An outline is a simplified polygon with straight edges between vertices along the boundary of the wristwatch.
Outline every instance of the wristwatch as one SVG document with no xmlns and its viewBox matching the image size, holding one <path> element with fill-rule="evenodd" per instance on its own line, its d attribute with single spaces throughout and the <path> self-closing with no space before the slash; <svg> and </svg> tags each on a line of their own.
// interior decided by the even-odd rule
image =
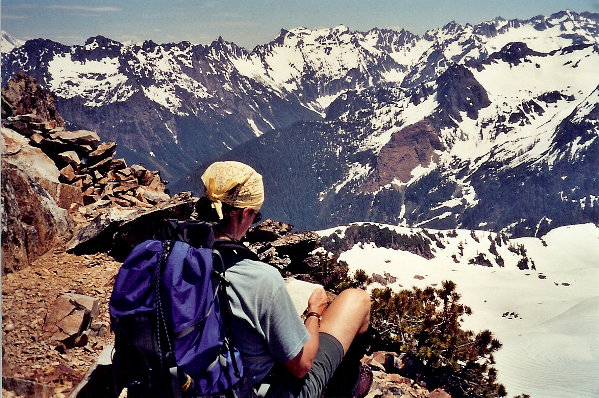
<svg viewBox="0 0 599 398">
<path fill-rule="evenodd" d="M 308 312 L 307 309 L 306 309 L 302 315 L 304 320 L 304 322 L 310 317 L 316 317 L 318 320 L 318 324 L 320 327 L 321 319 L 321 315 L 316 312 L 311 312 L 313 311 Z"/>
</svg>

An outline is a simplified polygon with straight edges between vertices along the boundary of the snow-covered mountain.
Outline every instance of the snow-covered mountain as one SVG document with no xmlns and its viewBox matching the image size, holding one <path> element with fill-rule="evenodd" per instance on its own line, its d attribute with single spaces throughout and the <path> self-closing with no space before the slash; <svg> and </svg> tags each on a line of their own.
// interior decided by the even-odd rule
<svg viewBox="0 0 599 398">
<path fill-rule="evenodd" d="M 476 36 L 480 51 L 464 51 L 465 43 L 457 39 L 445 44 L 435 57 L 446 61 L 436 63 L 434 73 L 421 66 L 430 62 L 416 63 L 400 84 L 384 83 L 342 93 L 328 106 L 325 120 L 297 124 L 286 129 L 271 132 L 224 156 L 253 163 L 265 174 L 271 200 L 268 204 L 273 216 L 307 228 L 320 228 L 353 221 L 365 220 L 437 228 L 465 227 L 507 231 L 516 235 L 539 235 L 556 226 L 578 222 L 599 221 L 599 139 L 597 89 L 599 85 L 599 50 L 596 23 L 586 19 L 589 35 L 560 35 L 574 14 L 564 12 L 548 18 L 543 25 L 495 20 L 489 26 L 500 27 L 493 35 Z M 435 32 L 437 37 L 470 37 L 482 27 L 458 27 L 454 24 Z M 508 40 L 499 38 L 498 30 L 512 38 L 519 32 L 522 42 L 508 42 L 496 52 L 488 52 Z M 191 175 L 186 186 L 193 187 L 198 175 Z M 430 48 L 418 59 L 431 60 Z M 417 74 L 420 83 L 415 86 L 409 78 Z"/>
<path fill-rule="evenodd" d="M 4 54 L 8 53 L 14 49 L 14 48 L 22 46 L 26 42 L 16 38 L 4 31 L 0 32 L 0 53 Z"/>
<path fill-rule="evenodd" d="M 431 254 L 424 256 L 407 251 L 389 248 L 367 241 L 344 248 L 339 254 L 339 259 L 348 263 L 351 275 L 360 268 L 376 280 L 368 288 L 389 287 L 395 291 L 413 287 L 440 286 L 445 279 L 455 281 L 463 304 L 470 306 L 474 314 L 464 318 L 464 327 L 477 332 L 488 328 L 504 345 L 495 355 L 498 380 L 508 389 L 508 397 L 526 393 L 533 398 L 595 397 L 599 392 L 599 382 L 595 376 L 599 370 L 599 298 L 596 293 L 599 279 L 599 228 L 591 223 L 557 228 L 542 237 L 509 239 L 502 235 L 483 231 L 455 230 L 426 230 L 384 225 L 370 225 L 369 228 L 388 229 L 400 235 L 411 236 L 418 235 L 430 244 Z M 339 227 L 319 232 L 323 237 L 335 237 L 336 242 L 341 241 L 349 228 L 360 228 L 355 226 Z"/>
<path fill-rule="evenodd" d="M 167 178 L 178 178 L 200 162 L 236 146 L 269 129 L 286 125 L 298 119 L 318 117 L 295 100 L 284 98 L 270 88 L 238 74 L 227 58 L 246 51 L 220 39 L 209 46 L 195 46 L 187 42 L 159 45 L 149 41 L 142 43 L 121 43 L 99 36 L 88 39 L 84 45 L 68 47 L 45 39 L 31 40 L 2 57 L 2 85 L 17 71 L 23 70 L 37 79 L 40 84 L 56 94 L 59 108 L 72 128 L 84 128 L 96 130 L 103 139 L 118 142 L 121 155 L 131 162 L 144 162 L 150 167 L 161 170 Z"/>
<path fill-rule="evenodd" d="M 69 47 L 42 39 L 29 41 L 2 57 L 2 82 L 23 68 L 56 94 L 60 111 L 72 125 L 95 129 L 103 139 L 118 141 L 120 154 L 133 162 L 143 162 L 175 181 L 203 162 L 222 156 L 249 161 L 264 173 L 271 197 L 266 209 L 273 216 L 306 228 L 320 228 L 361 219 L 414 225 L 479 227 L 530 235 L 562 223 L 599 219 L 597 169 L 597 112 L 599 14 L 564 11 L 545 17 L 508 21 L 500 18 L 473 26 L 451 23 L 420 36 L 403 31 L 375 29 L 357 33 L 344 26 L 315 30 L 300 28 L 282 31 L 275 40 L 250 51 L 220 39 L 207 46 L 189 44 L 121 43 L 102 37 L 90 38 L 85 45 Z M 174 185 L 173 190 L 199 189 L 197 174 Z"/>
</svg>

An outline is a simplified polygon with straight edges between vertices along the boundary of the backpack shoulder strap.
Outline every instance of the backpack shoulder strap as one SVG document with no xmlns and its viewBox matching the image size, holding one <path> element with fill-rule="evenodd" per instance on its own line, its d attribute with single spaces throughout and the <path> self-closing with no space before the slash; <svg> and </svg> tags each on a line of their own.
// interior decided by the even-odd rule
<svg viewBox="0 0 599 398">
<path fill-rule="evenodd" d="M 186 243 L 195 248 L 206 247 L 211 248 L 215 241 L 213 228 L 215 224 L 197 220 L 189 220 L 167 219 L 161 225 L 156 236 L 159 240 L 166 241 L 166 240 L 181 241 Z"/>
<path fill-rule="evenodd" d="M 223 240 L 216 240 L 213 245 L 213 249 L 217 250 L 220 253 L 225 269 L 227 269 L 239 261 L 245 259 L 249 259 L 253 260 L 258 261 L 260 260 L 256 253 L 244 245 L 240 243 L 231 241 Z"/>
<path fill-rule="evenodd" d="M 217 292 L 221 309 L 223 315 L 222 317 L 225 330 L 224 344 L 226 349 L 229 350 L 235 375 L 239 378 L 241 377 L 241 372 L 237 363 L 233 344 L 229 337 L 232 336 L 232 328 L 231 324 L 233 316 L 229 298 L 226 292 L 226 287 L 230 285 L 230 282 L 226 279 L 225 272 L 225 267 L 222 256 L 218 249 L 213 249 L 213 259 L 214 263 L 213 270 L 219 281 L 217 287 Z"/>
</svg>

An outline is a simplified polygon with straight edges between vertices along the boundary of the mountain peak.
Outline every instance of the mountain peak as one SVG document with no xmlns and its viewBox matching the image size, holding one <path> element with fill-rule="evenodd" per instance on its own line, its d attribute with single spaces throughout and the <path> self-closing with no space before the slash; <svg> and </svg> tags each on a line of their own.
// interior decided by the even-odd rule
<svg viewBox="0 0 599 398">
<path fill-rule="evenodd" d="M 460 24 L 453 20 L 443 26 L 442 30 L 447 32 L 450 33 L 454 33 L 463 28 L 463 25 Z"/>
<path fill-rule="evenodd" d="M 426 38 L 391 30 L 351 31 L 345 25 L 316 29 L 282 29 L 276 39 L 249 52 L 220 37 L 209 46 L 158 45 L 148 40 L 144 45 L 107 48 L 116 42 L 100 36 L 89 40 L 88 46 L 63 46 L 38 39 L 2 57 L 3 78 L 24 69 L 55 93 L 65 119 L 81 128 L 98 130 L 103 137 L 117 142 L 130 159 L 161 170 L 171 181 L 182 179 L 208 159 L 229 155 L 243 157 L 252 152 L 251 161 L 274 173 L 269 183 L 291 182 L 284 198 L 269 206 L 276 216 L 303 226 L 325 226 L 330 219 L 402 222 L 414 225 L 464 225 L 474 228 L 484 221 L 489 229 L 509 228 L 517 234 L 529 233 L 542 217 L 553 218 L 556 225 L 578 213 L 577 220 L 589 220 L 597 186 L 567 159 L 547 165 L 558 124 L 573 114 L 560 130 L 559 143 L 582 137 L 584 145 L 571 145 L 578 157 L 586 156 L 588 175 L 595 175 L 597 155 L 592 139 L 597 127 L 585 122 L 595 114 L 595 96 L 577 108 L 598 84 L 596 69 L 599 55 L 594 47 L 597 35 L 595 17 L 563 12 L 562 19 L 574 17 L 574 23 L 553 18 L 542 31 L 534 28 L 545 19 L 484 22 L 473 27 L 452 22 L 427 32 Z M 400 168 L 387 167 L 371 190 L 361 189 L 373 176 L 376 165 L 388 160 Z M 567 211 L 557 214 L 552 211 L 563 198 L 548 191 L 558 189 L 568 196 Z M 535 208 L 516 207 L 518 190 L 526 193 L 526 203 L 535 204 Z M 420 128 L 417 135 L 405 127 L 416 125 L 425 118 L 433 129 Z M 316 182 L 300 194 L 288 192 L 294 188 L 304 189 L 305 180 Z M 410 154 L 415 161 L 398 162 L 398 154 Z M 181 185 L 175 189 L 199 191 L 203 188 Z M 559 167 L 562 174 L 554 179 L 552 167 Z M 533 170 L 530 162 L 536 162 L 546 169 Z M 422 145 L 408 148 L 414 139 Z M 556 145 L 561 154 L 567 145 Z M 535 202 L 536 196 L 550 199 Z"/>
<path fill-rule="evenodd" d="M 350 31 L 349 27 L 343 24 L 340 24 L 332 29 L 333 31 L 341 33 L 349 32 Z"/>
<path fill-rule="evenodd" d="M 15 38 L 6 31 L 2 30 L 0 34 L 0 50 L 2 54 L 8 53 L 14 49 L 23 45 L 25 41 Z"/>
<path fill-rule="evenodd" d="M 88 38 L 84 44 L 84 48 L 89 51 L 98 49 L 103 50 L 118 48 L 122 46 L 122 43 L 116 41 L 101 35 Z"/>
</svg>

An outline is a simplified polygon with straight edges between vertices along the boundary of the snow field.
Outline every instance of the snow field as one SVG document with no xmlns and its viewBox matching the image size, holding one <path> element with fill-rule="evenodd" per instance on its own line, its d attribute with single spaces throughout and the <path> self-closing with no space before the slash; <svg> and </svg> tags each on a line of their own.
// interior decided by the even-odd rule
<svg viewBox="0 0 599 398">
<path fill-rule="evenodd" d="M 458 237 L 449 237 L 446 230 L 442 239 L 445 249 L 436 248 L 435 258 L 428 260 L 408 252 L 377 248 L 372 244 L 360 244 L 341 254 L 339 259 L 348 263 L 351 275 L 358 269 L 364 269 L 368 275 L 389 273 L 399 279 L 389 286 L 396 291 L 402 288 L 440 286 L 443 280 L 453 280 L 464 304 L 472 307 L 473 315 L 464 318 L 463 326 L 474 331 L 489 329 L 504 345 L 495 355 L 500 382 L 506 386 L 509 396 L 525 393 L 535 398 L 594 397 L 599 396 L 599 382 L 596 376 L 599 372 L 599 227 L 591 224 L 555 228 L 542 238 L 514 238 L 496 249 L 506 263 L 504 267 L 498 267 L 489 251 L 488 232 L 476 231 L 477 243 L 470 235 L 471 231 L 457 230 Z M 521 270 L 516 267 L 519 256 L 508 250 L 509 245 L 516 247 L 523 245 L 530 260 L 534 261 L 536 270 Z M 468 259 L 484 252 L 494 267 L 468 264 Z M 463 248 L 464 256 L 456 256 L 460 263 L 455 263 L 451 255 L 458 253 L 460 241 Z M 400 233 L 409 233 L 410 228 L 390 227 Z M 325 235 L 333 233 L 336 229 L 319 232 Z M 382 287 L 375 283 L 368 288 Z"/>
</svg>

